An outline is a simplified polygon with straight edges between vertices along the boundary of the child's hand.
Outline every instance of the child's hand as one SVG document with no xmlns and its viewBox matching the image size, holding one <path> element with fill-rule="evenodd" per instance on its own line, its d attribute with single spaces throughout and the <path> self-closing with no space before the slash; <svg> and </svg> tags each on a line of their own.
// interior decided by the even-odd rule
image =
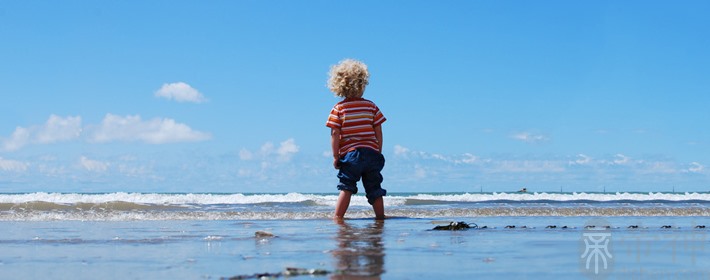
<svg viewBox="0 0 710 280">
<path fill-rule="evenodd" d="M 333 165 L 335 169 L 339 169 L 340 167 L 339 162 L 339 158 L 334 158 Z"/>
</svg>

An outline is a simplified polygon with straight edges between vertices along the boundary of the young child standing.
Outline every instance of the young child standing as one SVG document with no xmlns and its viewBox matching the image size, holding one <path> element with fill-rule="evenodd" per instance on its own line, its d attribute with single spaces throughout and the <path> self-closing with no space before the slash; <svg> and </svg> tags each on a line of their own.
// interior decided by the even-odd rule
<svg viewBox="0 0 710 280">
<path fill-rule="evenodd" d="M 358 190 L 356 183 L 361 179 L 369 203 L 373 208 L 376 219 L 385 219 L 384 211 L 383 198 L 386 194 L 386 190 L 380 187 L 383 180 L 381 173 L 385 163 L 382 153 L 382 125 L 386 119 L 374 102 L 362 98 L 369 79 L 369 73 L 366 65 L 358 60 L 346 59 L 331 67 L 328 87 L 336 96 L 344 98 L 332 108 L 326 126 L 331 128 L 331 146 L 334 160 L 333 164 L 334 168 L 339 169 L 338 177 L 340 181 L 337 187 L 340 192 L 335 210 L 334 219 L 343 219 L 349 205 L 352 194 L 356 194 Z"/>
</svg>

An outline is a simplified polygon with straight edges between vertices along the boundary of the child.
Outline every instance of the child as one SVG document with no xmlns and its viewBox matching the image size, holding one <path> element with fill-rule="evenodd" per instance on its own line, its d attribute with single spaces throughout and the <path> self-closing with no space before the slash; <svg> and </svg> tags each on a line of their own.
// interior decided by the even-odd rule
<svg viewBox="0 0 710 280">
<path fill-rule="evenodd" d="M 333 166 L 339 170 L 338 177 L 340 181 L 337 187 L 340 192 L 334 215 L 334 219 L 343 219 L 350 202 L 351 195 L 359 192 L 355 183 L 361 179 L 365 190 L 368 203 L 372 205 L 377 220 L 385 219 L 382 197 L 386 195 L 386 190 L 381 188 L 382 176 L 380 172 L 384 166 L 385 160 L 382 154 L 382 129 L 381 125 L 386 119 L 375 104 L 371 101 L 362 98 L 365 88 L 368 84 L 369 73 L 365 64 L 359 61 L 351 59 L 346 59 L 331 67 L 328 83 L 329 89 L 344 100 L 336 104 L 331 111 L 326 126 L 331 128 L 331 146 L 334 159 Z"/>
</svg>

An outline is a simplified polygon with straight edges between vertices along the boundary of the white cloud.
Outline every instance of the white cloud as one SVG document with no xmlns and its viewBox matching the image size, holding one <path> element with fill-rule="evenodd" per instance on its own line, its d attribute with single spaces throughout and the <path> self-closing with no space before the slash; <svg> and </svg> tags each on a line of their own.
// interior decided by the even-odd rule
<svg viewBox="0 0 710 280">
<path fill-rule="evenodd" d="M 178 82 L 176 83 L 168 83 L 164 84 L 159 90 L 155 92 L 155 96 L 158 97 L 165 98 L 169 100 L 174 100 L 178 102 L 184 102 L 201 103 L 206 101 L 205 97 L 198 91 L 194 88 L 187 84 L 182 82 Z"/>
<path fill-rule="evenodd" d="M 152 175 L 151 167 L 139 163 L 137 158 L 131 157 L 123 157 L 117 165 L 118 172 L 123 175 L 127 177 L 139 177 L 156 179 L 160 179 L 159 177 Z"/>
<path fill-rule="evenodd" d="M 588 165 L 592 163 L 592 158 L 584 154 L 578 154 L 577 157 L 578 157 L 576 160 L 572 161 L 569 162 L 569 165 Z"/>
<path fill-rule="evenodd" d="M 2 140 L 2 150 L 7 151 L 14 151 L 20 149 L 30 143 L 47 144 L 62 141 L 72 140 L 80 137 L 82 130 L 81 121 L 81 117 L 77 116 L 76 117 L 68 116 L 64 118 L 56 115 L 52 114 L 45 124 L 32 126 L 27 128 L 21 127 L 17 127 L 10 137 Z"/>
<path fill-rule="evenodd" d="M 254 171 L 248 169 L 242 168 L 240 168 L 237 172 L 237 176 L 240 177 L 252 177 L 254 173 Z"/>
<path fill-rule="evenodd" d="M 292 138 L 288 139 L 288 140 L 281 142 L 277 152 L 280 161 L 289 161 L 293 155 L 295 155 L 299 150 L 299 146 L 295 145 L 295 140 Z"/>
<path fill-rule="evenodd" d="M 478 161 L 478 157 L 472 154 L 468 153 L 464 153 L 462 159 L 454 161 L 457 163 L 472 164 Z"/>
<path fill-rule="evenodd" d="M 279 177 L 286 173 L 298 173 L 302 172 L 301 168 L 292 164 L 293 156 L 299 152 L 300 148 L 292 137 L 280 143 L 277 147 L 271 142 L 267 142 L 262 145 L 258 151 L 254 152 L 244 148 L 239 151 L 239 159 L 243 161 L 256 161 L 250 163 L 246 166 L 242 166 L 236 170 L 237 177 L 250 178 L 260 180 L 267 180 Z"/>
<path fill-rule="evenodd" d="M 207 140 L 211 138 L 210 134 L 193 130 L 188 126 L 168 118 L 158 118 L 143 121 L 139 115 L 123 117 L 111 114 L 107 114 L 99 126 L 87 126 L 88 132 L 84 133 L 81 116 L 72 116 L 62 117 L 52 114 L 44 124 L 27 127 L 17 127 L 10 137 L 0 139 L 0 151 L 16 151 L 30 144 L 47 144 L 78 139 L 84 134 L 89 142 L 134 141 L 140 141 L 153 144 L 159 144 L 175 142 L 191 142 Z"/>
<path fill-rule="evenodd" d="M 2 147 L 4 151 L 14 151 L 19 149 L 23 147 L 29 143 L 30 137 L 30 130 L 22 127 L 17 127 L 9 138 L 2 141 Z"/>
<path fill-rule="evenodd" d="M 432 158 L 444 161 L 449 161 L 451 160 L 447 157 L 440 154 L 431 154 L 431 156 Z"/>
<path fill-rule="evenodd" d="M 29 166 L 29 164 L 27 163 L 15 160 L 4 159 L 0 156 L 0 170 L 2 171 L 19 172 L 23 172 L 27 170 Z"/>
<path fill-rule="evenodd" d="M 530 143 L 532 144 L 541 142 L 549 140 L 548 139 L 548 138 L 544 136 L 539 134 L 535 134 L 527 132 L 520 132 L 522 133 L 518 133 L 511 136 L 513 139 L 521 141 L 526 143 Z"/>
<path fill-rule="evenodd" d="M 80 165 L 86 170 L 94 172 L 103 172 L 107 170 L 111 163 L 94 160 L 88 159 L 87 157 L 83 156 L 80 159 Z"/>
<path fill-rule="evenodd" d="M 239 153 L 239 158 L 242 160 L 252 160 L 254 157 L 253 153 L 246 149 L 241 149 Z"/>
<path fill-rule="evenodd" d="M 207 140 L 211 138 L 210 134 L 193 130 L 188 126 L 168 118 L 156 118 L 144 121 L 139 115 L 131 116 L 129 115 L 124 117 L 111 114 L 107 114 L 100 125 L 94 130 L 89 140 L 93 142 L 132 141 L 139 141 L 152 144 L 159 144 L 177 142 L 194 142 Z"/>
<path fill-rule="evenodd" d="M 51 177 L 63 177 L 67 176 L 68 172 L 65 166 L 61 165 L 52 164 L 46 163 L 42 163 L 38 165 L 38 169 L 40 173 L 44 176 Z"/>
<path fill-rule="evenodd" d="M 416 164 L 414 172 L 414 177 L 418 179 L 422 179 L 427 178 L 427 170 L 422 167 Z"/>
<path fill-rule="evenodd" d="M 631 158 L 622 154 L 617 154 L 616 153 L 615 158 L 612 162 L 617 165 L 626 165 L 630 164 L 631 160 Z"/>
<path fill-rule="evenodd" d="M 271 142 L 265 142 L 261 147 L 260 151 L 262 155 L 268 155 L 273 153 L 274 151 L 274 144 Z"/>
<path fill-rule="evenodd" d="M 395 145 L 393 150 L 395 157 L 399 157 L 405 159 L 418 159 L 435 160 L 446 163 L 465 164 L 473 164 L 479 161 L 478 157 L 470 153 L 464 153 L 460 155 L 454 156 L 449 156 L 435 153 L 431 153 L 419 151 L 412 151 L 409 149 L 400 145 Z"/>
<path fill-rule="evenodd" d="M 38 129 L 35 136 L 36 142 L 44 144 L 75 139 L 79 137 L 82 131 L 81 118 L 80 116 L 73 117 L 69 116 L 65 118 L 60 117 L 55 115 L 51 115 L 45 124 Z"/>
<path fill-rule="evenodd" d="M 690 165 L 692 166 L 688 168 L 687 171 L 693 173 L 702 173 L 704 169 L 704 166 L 699 163 L 695 162 L 692 162 Z"/>
<path fill-rule="evenodd" d="M 409 154 L 409 149 L 405 147 L 399 145 L 395 145 L 394 148 L 394 152 L 395 156 L 407 156 L 408 152 Z"/>
<path fill-rule="evenodd" d="M 393 153 L 399 162 L 399 166 L 407 166 L 402 174 L 415 175 L 407 172 L 417 171 L 417 166 L 424 169 L 419 174 L 426 173 L 429 178 L 437 171 L 452 178 L 458 178 L 462 176 L 475 176 L 482 174 L 494 176 L 501 176 L 507 180 L 515 179 L 519 176 L 532 176 L 528 178 L 535 178 L 547 180 L 559 176 L 572 180 L 589 177 L 601 180 L 612 178 L 624 178 L 630 180 L 644 180 L 650 178 L 649 175 L 660 176 L 666 176 L 672 174 L 689 174 L 694 173 L 701 174 L 705 173 L 705 167 L 697 162 L 683 164 L 667 159 L 656 157 L 637 159 L 620 153 L 600 158 L 596 158 L 583 153 L 567 157 L 538 158 L 520 157 L 515 158 L 495 157 L 482 158 L 469 153 L 457 155 L 444 155 L 418 151 L 413 151 L 400 145 L 394 145 Z M 514 176 L 509 178 L 504 176 Z"/>
<path fill-rule="evenodd" d="M 649 174 L 662 174 L 702 173 L 705 167 L 698 162 L 693 162 L 688 165 L 684 165 L 674 161 L 654 158 L 636 159 L 630 157 L 623 154 L 616 154 L 610 159 L 595 159 L 584 154 L 578 154 L 577 159 L 568 161 L 568 166 L 589 166 L 601 172 L 607 172 L 623 168 L 629 177 L 636 176 L 643 176 Z"/>
<path fill-rule="evenodd" d="M 293 138 L 290 138 L 282 142 L 281 142 L 278 148 L 271 142 L 266 142 L 261 146 L 259 154 L 262 160 L 262 165 L 266 164 L 268 165 L 267 161 L 272 158 L 277 160 L 281 162 L 286 162 L 291 160 L 292 156 L 296 154 L 299 150 L 299 146 L 298 146 Z M 254 158 L 254 154 L 246 149 L 242 149 L 239 153 L 240 159 L 245 160 L 250 160 Z"/>
<path fill-rule="evenodd" d="M 679 172 L 675 167 L 675 164 L 671 162 L 658 161 L 650 162 L 638 161 L 639 167 L 638 173 L 643 174 L 674 174 Z"/>
</svg>

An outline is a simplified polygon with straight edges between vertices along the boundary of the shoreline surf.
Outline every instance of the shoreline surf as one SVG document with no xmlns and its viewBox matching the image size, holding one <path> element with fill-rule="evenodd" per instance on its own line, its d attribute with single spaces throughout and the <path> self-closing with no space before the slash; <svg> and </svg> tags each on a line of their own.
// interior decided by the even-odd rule
<svg viewBox="0 0 710 280">
<path fill-rule="evenodd" d="M 93 194 L 71 193 L 28 193 L 24 194 L 0 194 L 0 220 L 9 221 L 105 220 L 116 221 L 151 220 L 267 220 L 290 219 L 329 219 L 337 198 L 336 194 L 287 193 L 283 194 L 233 194 L 115 193 Z M 388 195 L 384 202 L 389 215 L 416 218 L 519 216 L 691 216 L 710 217 L 710 193 L 617 193 L 613 194 L 563 193 L 493 193 L 487 194 L 465 193 L 448 193 L 440 194 L 422 193 L 398 194 Z M 353 196 L 348 217 L 365 218 L 371 216 L 365 196 Z"/>
</svg>

